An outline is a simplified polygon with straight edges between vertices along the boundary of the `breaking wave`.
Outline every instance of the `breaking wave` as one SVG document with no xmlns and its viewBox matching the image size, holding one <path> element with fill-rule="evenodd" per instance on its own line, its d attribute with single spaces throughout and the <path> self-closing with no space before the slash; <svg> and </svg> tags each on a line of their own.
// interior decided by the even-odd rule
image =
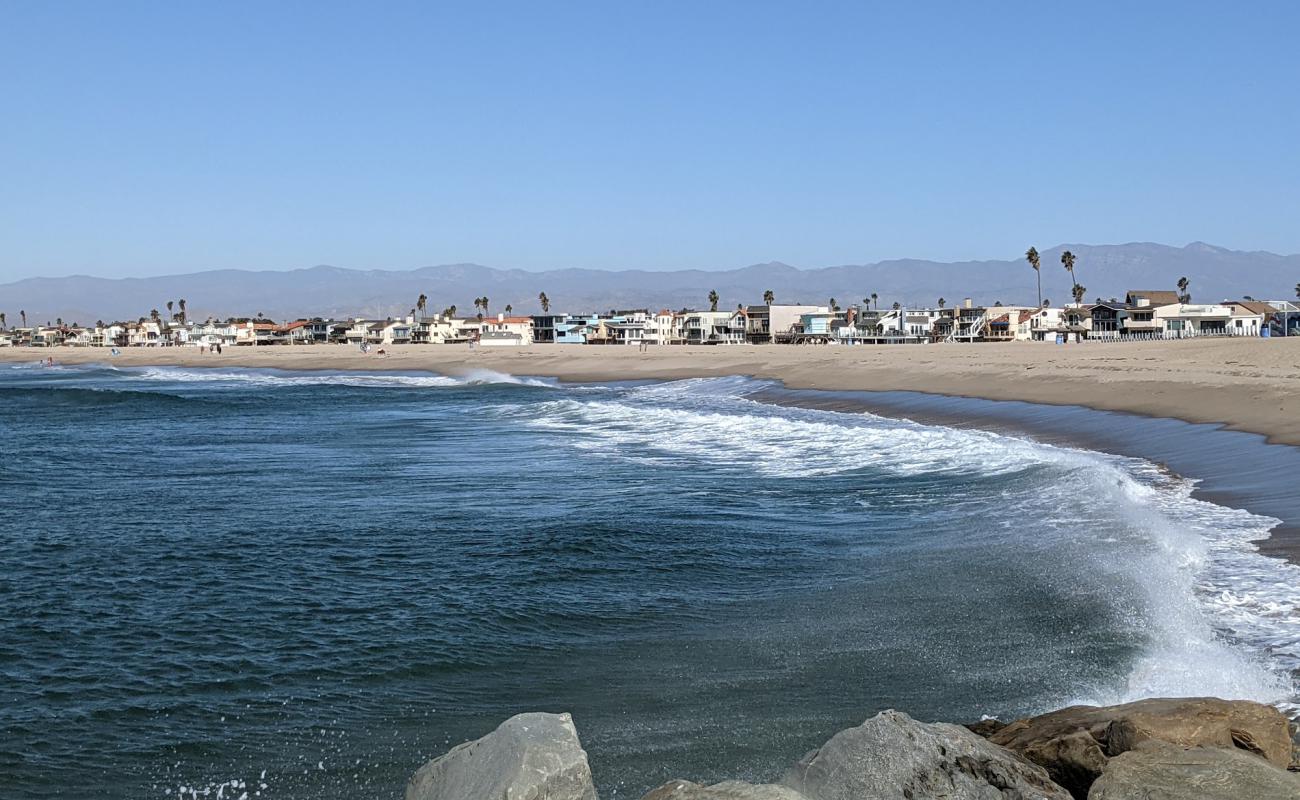
<svg viewBox="0 0 1300 800">
<path fill-rule="evenodd" d="M 1209 695 L 1275 703 L 1296 711 L 1293 671 L 1300 670 L 1300 567 L 1260 554 L 1253 543 L 1266 538 L 1278 520 L 1192 498 L 1194 482 L 1170 474 L 1145 461 L 1041 443 L 1003 434 L 930 425 L 870 415 L 766 405 L 745 398 L 763 384 L 745 378 L 683 380 L 631 390 L 620 399 L 558 399 L 533 407 L 532 427 L 564 435 L 574 446 L 616 458 L 683 469 L 694 463 L 719 471 L 792 480 L 836 475 L 878 480 L 881 475 L 907 479 L 958 478 L 980 486 L 976 494 L 946 496 L 939 507 L 917 510 L 941 522 L 947 510 L 985 503 L 989 520 L 1006 519 L 1017 535 L 1036 537 L 1035 546 L 1059 544 L 1086 561 L 1078 567 L 1114 574 L 1141 596 L 1132 599 L 1142 612 L 1128 622 L 1146 641 L 1122 685 L 1088 687 L 1072 699 L 1076 702 L 1117 703 L 1150 696 Z"/>
</svg>

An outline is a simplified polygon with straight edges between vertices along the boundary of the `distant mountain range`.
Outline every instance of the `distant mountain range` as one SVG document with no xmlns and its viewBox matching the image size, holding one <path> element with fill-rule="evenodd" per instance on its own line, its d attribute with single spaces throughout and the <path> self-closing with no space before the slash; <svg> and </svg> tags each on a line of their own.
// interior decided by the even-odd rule
<svg viewBox="0 0 1300 800">
<path fill-rule="evenodd" d="M 553 311 L 576 312 L 614 309 L 706 307 L 709 291 L 717 290 L 723 307 L 762 302 L 764 290 L 772 290 L 778 302 L 825 303 L 833 296 L 843 306 L 877 293 L 880 304 L 932 305 L 942 296 L 952 305 L 969 296 L 978 304 L 1034 304 L 1036 297 L 1034 274 L 1022 257 L 1013 260 L 946 263 L 909 259 L 811 269 L 771 263 L 726 270 L 628 271 L 569 269 L 535 272 L 462 264 L 424 267 L 407 271 L 357 270 L 326 266 L 284 271 L 223 270 L 147 278 L 108 279 L 83 276 L 26 279 L 0 286 L 0 308 L 14 325 L 24 308 L 30 322 L 135 319 L 182 297 L 187 300 L 190 319 L 264 314 L 277 320 L 302 316 L 396 316 L 408 313 L 421 293 L 429 297 L 429 314 L 454 304 L 462 311 L 473 311 L 473 298 L 487 295 L 493 314 L 511 305 L 518 314 L 538 311 L 538 292 L 547 292 Z M 1043 296 L 1058 304 L 1069 301 L 1070 280 L 1058 259 L 1067 248 L 1077 255 L 1076 276 L 1087 289 L 1087 299 L 1121 297 L 1129 289 L 1174 289 L 1179 277 L 1188 277 L 1193 300 L 1214 301 L 1248 295 L 1261 299 L 1293 298 L 1300 275 L 1300 255 L 1235 251 L 1197 242 L 1181 248 L 1149 243 L 1114 245 L 1062 245 L 1042 251 Z"/>
</svg>

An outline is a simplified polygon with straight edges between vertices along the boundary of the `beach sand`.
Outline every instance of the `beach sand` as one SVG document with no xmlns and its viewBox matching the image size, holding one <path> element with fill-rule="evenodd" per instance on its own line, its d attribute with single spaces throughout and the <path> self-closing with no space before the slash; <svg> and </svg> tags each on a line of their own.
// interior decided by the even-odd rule
<svg viewBox="0 0 1300 800">
<path fill-rule="evenodd" d="M 454 376 L 484 370 L 581 382 L 663 379 L 736 375 L 779 380 L 791 388 L 882 391 L 903 390 L 989 399 L 1076 405 L 1225 426 L 1266 436 L 1270 442 L 1300 445 L 1300 337 L 1287 339 L 1230 338 L 1156 342 L 1056 344 L 1030 343 L 904 345 L 882 346 L 775 345 L 650 347 L 646 353 L 635 347 L 550 345 L 469 349 L 466 345 L 414 345 L 385 347 L 387 356 L 361 354 L 357 348 L 343 345 L 228 347 L 222 355 L 200 354 L 196 348 L 126 348 L 115 358 L 105 349 L 0 349 L 0 361 L 32 362 L 50 356 L 60 363 L 105 362 L 120 366 L 159 365 L 339 370 L 425 370 Z"/>
</svg>

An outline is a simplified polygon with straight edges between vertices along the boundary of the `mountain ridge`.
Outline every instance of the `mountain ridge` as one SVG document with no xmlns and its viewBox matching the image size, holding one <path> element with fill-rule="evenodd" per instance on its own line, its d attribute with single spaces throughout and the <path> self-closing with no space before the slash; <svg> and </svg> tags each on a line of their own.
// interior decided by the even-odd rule
<svg viewBox="0 0 1300 800">
<path fill-rule="evenodd" d="M 672 308 L 707 306 L 708 292 L 717 290 L 723 307 L 760 302 L 764 291 L 771 288 L 779 302 L 826 303 L 831 296 L 848 305 L 876 293 L 881 304 L 932 305 L 942 296 L 952 304 L 970 296 L 976 303 L 1034 304 L 1037 300 L 1034 274 L 1023 258 L 946 262 L 904 258 L 803 269 L 777 260 L 721 270 L 607 270 L 573 267 L 534 272 L 465 262 L 408 269 L 356 269 L 325 264 L 281 270 L 223 269 L 149 277 L 110 278 L 76 275 L 54 278 L 34 277 L 0 285 L 0 309 L 15 323 L 22 308 L 31 322 L 57 318 L 86 322 L 98 319 L 135 319 L 184 296 L 191 318 L 262 313 L 277 318 L 305 316 L 394 316 L 407 313 L 420 293 L 428 295 L 431 313 L 453 304 L 462 310 L 473 307 L 473 298 L 488 295 L 494 313 L 508 305 L 520 313 L 538 311 L 537 293 L 547 291 L 553 310 L 573 312 L 635 307 Z M 1180 248 L 1152 242 L 1093 245 L 1068 242 L 1041 251 L 1044 298 L 1059 303 L 1068 300 L 1070 281 L 1058 258 L 1067 248 L 1076 254 L 1076 275 L 1090 299 L 1122 296 L 1127 289 L 1174 288 L 1179 277 L 1189 277 L 1194 299 L 1217 300 L 1248 295 L 1265 299 L 1291 298 L 1300 275 L 1300 256 L 1229 249 L 1198 241 Z"/>
</svg>

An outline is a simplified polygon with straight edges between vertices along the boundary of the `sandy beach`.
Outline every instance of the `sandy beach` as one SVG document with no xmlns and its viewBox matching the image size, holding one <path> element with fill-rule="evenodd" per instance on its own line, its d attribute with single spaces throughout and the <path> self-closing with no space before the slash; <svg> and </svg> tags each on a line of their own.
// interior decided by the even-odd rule
<svg viewBox="0 0 1300 800">
<path fill-rule="evenodd" d="M 792 388 L 883 391 L 904 390 L 988 399 L 1074 405 L 1208 423 L 1265 435 L 1270 442 L 1300 445 L 1300 339 L 1233 339 L 1065 345 L 1026 343 L 868 347 L 797 346 L 654 347 L 643 353 L 632 347 L 537 346 L 522 348 L 470 348 L 466 346 L 394 346 L 383 356 L 340 345 L 227 349 L 222 355 L 201 354 L 194 348 L 125 349 L 115 358 L 104 349 L 0 349 L 0 361 L 31 362 L 48 356 L 60 363 L 110 362 L 120 366 L 159 365 L 341 370 L 424 370 L 459 376 L 480 369 L 519 375 L 554 377 L 566 381 L 661 380 L 738 374 L 777 380 Z"/>
</svg>

